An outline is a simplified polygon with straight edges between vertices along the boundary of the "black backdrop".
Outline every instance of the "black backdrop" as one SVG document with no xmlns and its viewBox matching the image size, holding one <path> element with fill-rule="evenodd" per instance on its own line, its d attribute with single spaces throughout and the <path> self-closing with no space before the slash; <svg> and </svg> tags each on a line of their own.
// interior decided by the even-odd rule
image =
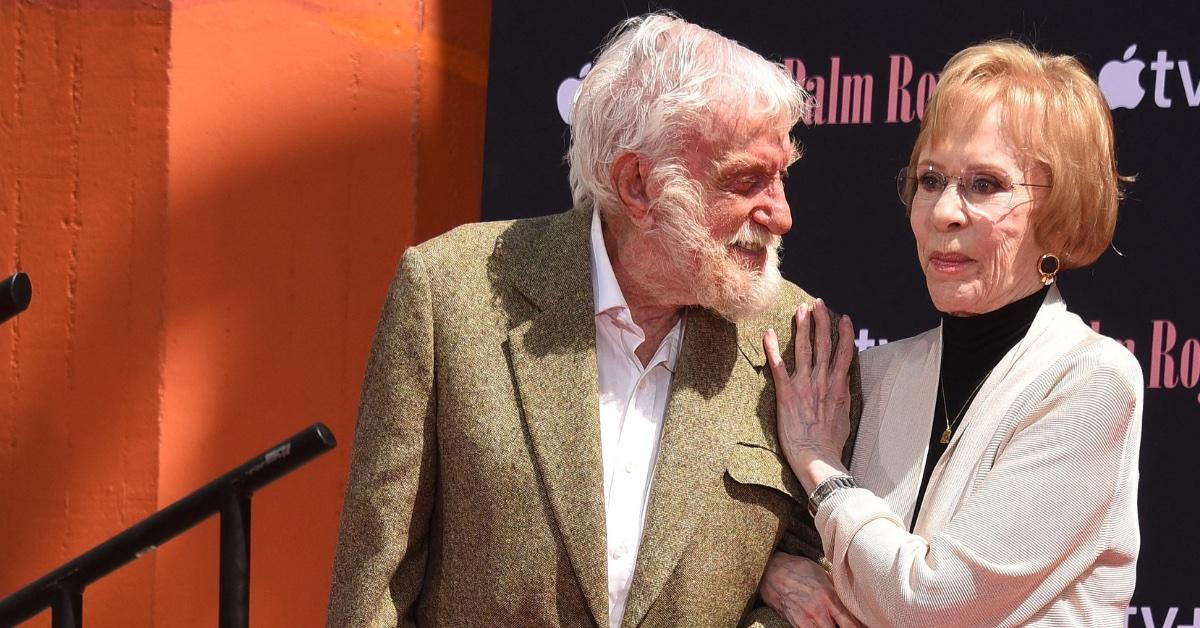
<svg viewBox="0 0 1200 628">
<path fill-rule="evenodd" d="M 1140 503 L 1142 548 L 1129 626 L 1200 626 L 1200 503 L 1193 465 L 1200 428 L 1200 329 L 1196 275 L 1200 222 L 1200 3 L 1143 2 L 1111 7 L 1080 3 L 896 4 L 785 2 L 766 3 L 711 1 L 653 3 L 733 38 L 798 73 L 801 66 L 810 92 L 823 83 L 820 119 L 794 130 L 807 155 L 792 168 L 787 190 L 795 225 L 785 239 L 783 275 L 855 318 L 861 349 L 881 339 L 904 338 L 938 324 L 915 258 L 911 234 L 891 180 L 905 164 L 919 125 L 915 112 L 923 73 L 937 74 L 950 55 L 971 43 L 1011 36 L 1049 51 L 1074 54 L 1096 75 L 1112 61 L 1101 82 L 1114 109 L 1120 170 L 1139 176 L 1122 205 L 1114 246 L 1092 268 L 1062 274 L 1059 285 L 1071 309 L 1132 349 L 1142 366 L 1147 384 L 1141 459 Z M 485 220 L 541 215 L 565 210 L 571 204 L 564 155 L 569 131 L 556 103 L 565 80 L 578 76 L 609 29 L 623 18 L 645 12 L 649 5 L 637 2 L 551 3 L 496 0 L 493 9 L 482 215 Z M 837 103 L 830 103 L 834 83 L 838 84 Z"/>
</svg>

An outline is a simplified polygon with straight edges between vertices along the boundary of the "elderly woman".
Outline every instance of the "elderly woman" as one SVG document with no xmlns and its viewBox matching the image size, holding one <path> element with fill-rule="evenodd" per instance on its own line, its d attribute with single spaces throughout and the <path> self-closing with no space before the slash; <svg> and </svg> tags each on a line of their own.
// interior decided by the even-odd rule
<svg viewBox="0 0 1200 628">
<path fill-rule="evenodd" d="M 819 610 L 820 589 L 831 581 L 845 609 L 868 626 L 1122 626 L 1134 586 L 1139 537 L 1136 503 L 1143 386 L 1140 368 L 1127 349 L 1095 332 L 1066 307 L 1054 283 L 1059 270 L 1088 266 L 1106 249 L 1113 234 L 1119 195 L 1111 117 L 1101 93 L 1084 69 L 1071 57 L 1044 55 L 1017 43 L 993 42 L 966 49 L 950 59 L 931 98 L 909 165 L 897 178 L 932 302 L 942 314 L 941 326 L 911 338 L 865 351 L 861 361 L 864 410 L 849 470 L 838 459 L 847 430 L 847 373 L 853 352 L 851 323 L 844 317 L 834 324 L 823 304 L 797 310 L 796 321 L 800 340 L 815 326 L 815 345 L 796 343 L 794 373 L 789 374 L 772 331 L 763 339 L 777 390 L 780 438 L 788 463 L 806 489 L 823 545 L 828 579 L 812 561 L 778 554 L 759 588 L 765 600 L 796 624 L 843 625 L 853 622 L 835 608 L 832 622 Z M 838 324 L 841 339 L 834 348 L 827 339 L 830 325 Z"/>
</svg>

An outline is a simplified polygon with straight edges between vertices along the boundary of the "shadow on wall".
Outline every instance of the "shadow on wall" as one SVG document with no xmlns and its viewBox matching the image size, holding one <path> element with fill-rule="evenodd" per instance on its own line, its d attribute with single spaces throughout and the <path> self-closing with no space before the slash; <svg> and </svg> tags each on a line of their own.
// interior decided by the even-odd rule
<svg viewBox="0 0 1200 628">
<path fill-rule="evenodd" d="M 406 246 L 478 217 L 490 3 L 406 1 L 358 12 L 287 0 L 253 3 L 176 2 L 143 14 L 131 9 L 43 9 L 22 4 L 1 6 L 0 50 L 25 50 L 0 66 L 3 85 L 25 85 L 24 99 L 5 98 L 0 110 L 4 176 L 1 243 L 34 279 L 38 292 L 32 310 L 0 331 L 12 350 L 4 366 L 12 414 L 0 420 L 0 502 L 19 506 L 0 510 L 5 591 L 16 589 L 308 424 L 324 420 L 340 439 L 341 447 L 265 490 L 253 500 L 252 611 L 256 626 L 317 625 L 323 613 L 362 372 L 375 322 L 396 263 Z M 98 625 L 212 626 L 216 620 L 218 538 L 215 518 L 86 590 L 86 613 Z"/>
<path fill-rule="evenodd" d="M 399 184 L 409 177 L 400 167 L 411 134 L 393 122 L 377 121 L 356 129 L 306 124 L 294 143 L 275 144 L 256 161 L 238 160 L 224 177 L 210 178 L 200 190 L 173 201 L 169 231 L 163 426 L 163 454 L 160 505 L 164 505 L 305 425 L 324 420 L 339 438 L 340 448 L 262 491 L 253 501 L 253 615 L 286 624 L 308 624 L 322 612 L 362 370 L 378 311 L 395 264 L 410 237 L 413 204 Z M 218 526 L 212 521 L 158 551 L 158 617 L 173 616 L 182 609 L 205 609 L 195 625 L 211 625 L 215 619 Z"/>
<path fill-rule="evenodd" d="M 478 217 L 481 169 L 489 5 L 468 7 L 466 2 L 397 2 L 376 11 L 349 12 L 278 0 L 276 21 L 269 22 L 255 9 L 219 4 L 177 9 L 172 24 L 172 109 L 164 353 L 162 449 L 159 501 L 162 506 L 305 425 L 324 420 L 339 438 L 339 449 L 264 490 L 254 501 L 252 609 L 255 625 L 314 625 L 323 617 L 361 380 L 372 333 L 395 266 L 406 246 Z M 180 625 L 211 626 L 216 619 L 218 526 L 214 520 L 158 551 L 155 617 Z M 234 53 L 214 55 L 214 42 L 233 47 Z M 227 24 L 243 24 L 231 37 Z"/>
</svg>

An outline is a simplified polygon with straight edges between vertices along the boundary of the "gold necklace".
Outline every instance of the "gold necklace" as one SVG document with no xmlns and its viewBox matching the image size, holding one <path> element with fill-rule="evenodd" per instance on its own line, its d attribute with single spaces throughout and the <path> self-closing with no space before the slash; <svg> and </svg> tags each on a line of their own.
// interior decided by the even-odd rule
<svg viewBox="0 0 1200 628">
<path fill-rule="evenodd" d="M 990 369 L 977 384 L 962 406 L 953 421 L 950 420 L 947 405 L 943 382 L 939 373 L 939 391 L 941 395 L 942 402 L 946 427 L 939 440 L 940 444 L 948 444 L 953 436 L 954 430 L 977 394 L 993 369 Z"/>
</svg>

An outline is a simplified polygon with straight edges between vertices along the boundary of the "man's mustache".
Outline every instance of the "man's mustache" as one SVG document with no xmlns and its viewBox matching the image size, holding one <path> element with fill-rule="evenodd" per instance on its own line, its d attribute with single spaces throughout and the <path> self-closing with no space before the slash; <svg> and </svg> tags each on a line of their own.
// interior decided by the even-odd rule
<svg viewBox="0 0 1200 628">
<path fill-rule="evenodd" d="M 747 221 L 727 240 L 726 245 L 738 245 L 765 249 L 778 248 L 782 240 L 781 236 L 772 233 L 765 227 L 751 221 Z"/>
</svg>

